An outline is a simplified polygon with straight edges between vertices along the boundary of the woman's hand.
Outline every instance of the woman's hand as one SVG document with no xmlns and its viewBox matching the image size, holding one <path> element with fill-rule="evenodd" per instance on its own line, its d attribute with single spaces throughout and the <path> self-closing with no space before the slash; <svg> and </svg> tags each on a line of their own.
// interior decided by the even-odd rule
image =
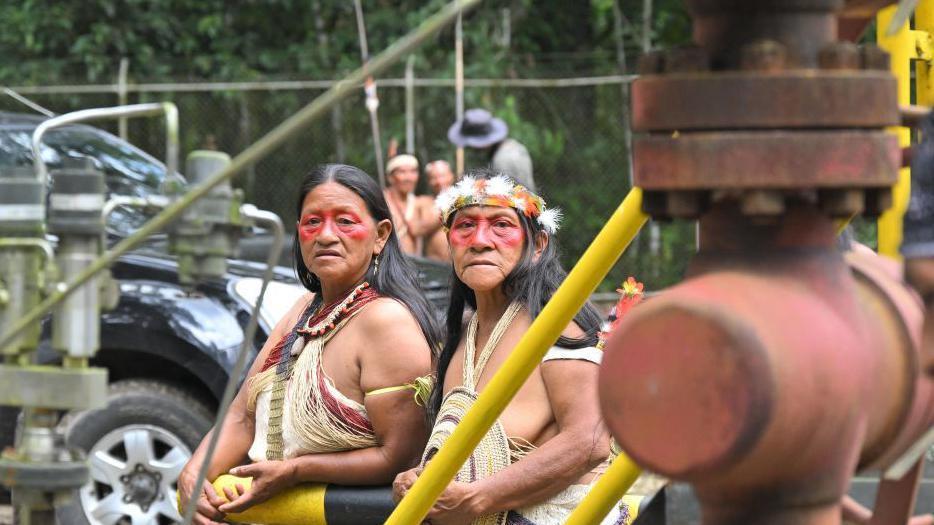
<svg viewBox="0 0 934 525">
<path fill-rule="evenodd" d="M 396 477 L 392 484 L 393 492 L 393 499 L 397 504 L 404 497 L 423 470 L 420 466 L 400 473 Z"/>
<path fill-rule="evenodd" d="M 249 489 L 243 490 L 243 486 L 237 486 L 238 494 L 233 494 L 228 491 L 228 498 L 233 497 L 231 501 L 220 506 L 219 510 L 224 513 L 238 513 L 266 500 L 287 488 L 295 484 L 295 466 L 286 461 L 264 461 L 232 468 L 229 473 L 235 476 L 252 478 L 252 483 Z"/>
<path fill-rule="evenodd" d="M 183 470 L 178 479 L 179 512 L 183 515 L 192 497 L 197 497 L 196 510 L 192 522 L 197 525 L 219 525 L 225 519 L 225 515 L 218 508 L 226 502 L 221 497 L 217 495 L 211 483 L 205 481 L 200 492 L 193 495 L 197 475 Z"/>
<path fill-rule="evenodd" d="M 479 483 L 467 483 L 452 481 L 435 502 L 427 516 L 427 520 L 433 525 L 468 525 L 477 518 L 488 513 L 481 510 L 480 502 L 482 493 Z"/>
<path fill-rule="evenodd" d="M 465 483 L 452 481 L 435 502 L 423 523 L 428 523 L 432 525 L 467 525 L 483 514 L 478 504 L 481 494 L 478 483 Z M 411 488 L 422 472 L 423 468 L 417 467 L 403 472 L 397 475 L 393 483 L 393 498 L 398 503 Z"/>
</svg>

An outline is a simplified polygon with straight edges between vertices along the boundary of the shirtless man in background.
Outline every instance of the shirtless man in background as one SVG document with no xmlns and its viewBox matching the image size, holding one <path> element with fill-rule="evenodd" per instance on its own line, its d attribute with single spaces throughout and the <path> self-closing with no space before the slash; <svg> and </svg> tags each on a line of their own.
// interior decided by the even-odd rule
<svg viewBox="0 0 934 525">
<path fill-rule="evenodd" d="M 443 160 L 436 160 L 426 165 L 425 170 L 428 183 L 433 195 L 420 197 L 423 201 L 423 205 L 429 215 L 438 215 L 434 210 L 434 199 L 443 191 L 453 185 L 455 177 L 449 163 Z M 435 260 L 446 262 L 450 262 L 450 254 L 446 235 L 442 228 L 440 220 L 436 219 L 425 232 L 424 243 L 425 257 Z"/>
<path fill-rule="evenodd" d="M 419 162 L 413 155 L 401 154 L 393 157 L 387 162 L 386 170 L 388 186 L 383 192 L 391 212 L 393 226 L 398 237 L 403 252 L 409 255 L 421 255 L 424 231 L 429 224 L 430 217 L 425 207 L 414 193 L 419 175 Z M 433 222 L 439 222 L 435 216 Z"/>
</svg>

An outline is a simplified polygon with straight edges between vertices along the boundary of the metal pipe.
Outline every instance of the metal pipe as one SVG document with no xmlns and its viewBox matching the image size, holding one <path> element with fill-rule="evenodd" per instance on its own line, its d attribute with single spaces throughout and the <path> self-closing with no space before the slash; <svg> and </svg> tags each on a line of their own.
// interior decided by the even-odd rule
<svg viewBox="0 0 934 525">
<path fill-rule="evenodd" d="M 15 100 L 25 105 L 31 109 L 48 117 L 54 117 L 55 113 L 49 110 L 21 95 L 12 89 L 4 86 L 3 92 Z"/>
<path fill-rule="evenodd" d="M 266 260 L 267 266 L 263 274 L 260 291 L 244 334 L 244 339 L 234 366 L 231 371 L 217 411 L 214 427 L 204 460 L 198 471 L 193 493 L 199 494 L 217 446 L 220 434 L 220 429 L 240 382 L 240 377 L 246 366 L 246 358 L 253 343 L 264 298 L 268 283 L 273 277 L 275 267 L 279 257 L 284 240 L 284 227 L 280 218 L 274 213 L 258 209 L 252 205 L 248 204 L 241 207 L 242 215 L 268 227 L 274 234 L 274 239 Z M 192 497 L 185 509 L 183 524 L 190 524 L 199 498 Z"/>
<path fill-rule="evenodd" d="M 287 80 L 283 81 L 170 83 L 141 83 L 128 85 L 128 91 L 134 93 L 191 93 L 221 91 L 271 91 L 286 90 L 329 89 L 341 80 Z M 614 75 L 561 78 L 471 78 L 465 80 L 465 87 L 565 88 L 574 87 L 584 87 L 631 82 L 639 76 L 638 75 Z M 28 86 L 16 86 L 12 87 L 20 93 L 35 94 L 91 94 L 114 93 L 114 84 L 87 84 L 82 85 Z M 456 81 L 452 78 L 414 78 L 414 87 L 452 87 Z M 406 78 L 380 78 L 381 87 L 405 87 Z M 357 87 L 363 87 L 361 82 Z"/>
<path fill-rule="evenodd" d="M 878 221 L 878 250 L 880 254 L 899 260 L 901 259 L 899 251 L 902 238 L 902 218 L 906 210 L 910 192 L 910 168 L 904 168 L 899 171 L 899 179 L 892 189 L 893 197 L 892 207 L 881 215 Z M 911 60 L 916 57 L 915 43 L 907 21 L 898 32 L 891 36 L 882 31 L 877 32 L 877 41 L 880 46 L 891 54 L 891 70 L 898 80 L 898 103 L 903 106 L 911 103 Z M 887 27 L 895 14 L 896 6 L 891 6 L 879 11 L 877 18 L 877 27 Z M 898 137 L 899 145 L 904 148 L 911 144 L 910 129 L 903 127 L 891 128 Z"/>
<path fill-rule="evenodd" d="M 453 20 L 461 9 L 469 9 L 479 4 L 481 0 L 460 0 L 448 4 L 416 29 L 399 40 L 367 64 L 348 75 L 343 82 L 338 83 L 235 157 L 228 166 L 201 184 L 193 188 L 184 196 L 123 240 L 95 262 L 62 289 L 53 293 L 18 321 L 0 337 L 0 349 L 30 325 L 38 320 L 50 309 L 68 296 L 97 273 L 112 264 L 121 256 L 141 243 L 149 236 L 162 229 L 180 216 L 191 204 L 211 191 L 214 187 L 265 157 L 294 135 L 325 114 L 330 108 L 353 92 L 366 76 L 383 71 L 411 52 Z"/>
<path fill-rule="evenodd" d="M 370 117 L 371 131 L 373 142 L 375 161 L 377 168 L 378 179 L 381 189 L 386 187 L 385 178 L 386 174 L 383 160 L 378 113 L 379 100 L 376 91 L 377 87 L 374 79 L 371 74 L 366 80 L 364 86 L 366 97 L 365 104 Z M 368 48 L 364 17 L 360 0 L 354 0 L 354 4 L 362 63 L 365 67 L 370 58 Z"/>
<path fill-rule="evenodd" d="M 594 485 L 568 518 L 564 525 L 589 525 L 601 522 L 612 509 L 622 498 L 643 471 L 622 451 L 613 461 L 605 472 Z"/>
<path fill-rule="evenodd" d="M 387 525 L 408 525 L 421 523 L 433 503 L 454 476 L 466 459 L 512 399 L 521 386 L 540 363 L 546 351 L 555 341 L 633 239 L 648 217 L 641 211 L 642 195 L 641 188 L 633 188 L 601 230 L 550 300 L 520 340 L 508 358 L 480 394 L 475 404 L 468 412 L 387 521 Z"/>
<path fill-rule="evenodd" d="M 159 195 L 153 195 L 145 197 L 115 196 L 108 200 L 102 209 L 102 216 L 105 220 L 120 206 L 129 206 L 141 208 L 165 208 L 171 201 L 167 197 Z"/>
<path fill-rule="evenodd" d="M 464 78 L 463 45 L 462 16 L 459 14 L 455 26 L 455 103 L 456 119 L 459 123 L 463 120 L 464 110 Z M 465 152 L 463 146 L 458 146 L 456 150 L 456 175 L 458 178 L 463 175 L 465 167 L 465 160 L 464 156 Z"/>
<path fill-rule="evenodd" d="M 45 257 L 47 266 L 55 261 L 54 251 L 50 243 L 43 239 L 35 238 L 0 238 L 0 248 L 19 247 L 32 247 L 41 251 Z"/>
<path fill-rule="evenodd" d="M 406 153 L 410 154 L 414 154 L 415 150 L 415 143 L 414 122 L 415 118 L 414 99 L 414 64 L 415 56 L 411 55 L 406 59 L 405 82 L 405 104 L 406 126 Z"/>
<path fill-rule="evenodd" d="M 41 154 L 41 142 L 45 133 L 52 129 L 66 125 L 89 121 L 124 117 L 149 116 L 164 114 L 166 123 L 167 154 L 166 165 L 168 175 L 177 172 L 178 158 L 178 112 L 174 103 L 164 102 L 90 109 L 77 111 L 51 118 L 39 124 L 34 131 L 32 137 L 32 150 L 38 178 L 43 187 L 47 184 L 48 172 Z"/>
<path fill-rule="evenodd" d="M 123 106 L 127 105 L 127 86 L 128 64 L 128 60 L 126 57 L 122 57 L 119 64 L 117 84 L 118 105 Z M 118 135 L 122 140 L 127 140 L 128 134 L 126 118 L 121 117 L 118 122 Z"/>
</svg>

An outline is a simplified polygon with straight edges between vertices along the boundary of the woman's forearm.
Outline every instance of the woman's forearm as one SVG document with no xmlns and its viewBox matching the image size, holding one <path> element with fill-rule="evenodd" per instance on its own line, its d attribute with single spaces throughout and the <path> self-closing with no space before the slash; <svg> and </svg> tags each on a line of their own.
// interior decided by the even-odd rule
<svg viewBox="0 0 934 525">
<path fill-rule="evenodd" d="M 606 459 L 610 450 L 602 436 L 575 434 L 565 432 L 559 434 L 505 469 L 477 483 L 474 505 L 479 515 L 487 515 L 497 512 L 515 509 L 546 501 L 577 481 Z M 586 442 L 593 443 L 589 448 L 581 445 Z"/>
<path fill-rule="evenodd" d="M 207 472 L 207 480 L 212 481 L 230 469 L 244 463 L 253 440 L 253 431 L 252 422 L 239 421 L 232 421 L 228 418 L 223 423 L 221 433 Z M 195 476 L 204 461 L 214 428 L 205 436 L 193 454 L 191 459 L 186 466 L 184 470 Z"/>
<path fill-rule="evenodd" d="M 372 447 L 341 452 L 303 455 L 289 460 L 293 464 L 295 482 L 308 482 L 331 483 L 345 485 L 381 485 L 391 483 L 397 473 L 412 465 L 406 463 L 390 460 L 391 455 L 385 451 L 383 446 Z"/>
</svg>

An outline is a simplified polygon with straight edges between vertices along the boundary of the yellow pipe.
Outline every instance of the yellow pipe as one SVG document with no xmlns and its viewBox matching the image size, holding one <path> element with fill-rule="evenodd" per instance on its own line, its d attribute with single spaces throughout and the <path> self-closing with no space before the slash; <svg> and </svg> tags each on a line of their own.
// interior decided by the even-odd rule
<svg viewBox="0 0 934 525">
<path fill-rule="evenodd" d="M 303 483 L 283 490 L 270 498 L 239 513 L 226 514 L 226 520 L 238 523 L 289 525 L 327 525 L 325 503 L 326 484 Z M 229 501 L 223 489 L 228 488 L 236 493 L 236 485 L 241 484 L 245 490 L 249 490 L 252 484 L 252 478 L 237 477 L 224 473 L 213 482 L 214 489 L 221 499 Z M 180 512 L 184 510 L 178 501 L 178 508 Z"/>
<path fill-rule="evenodd" d="M 569 517 L 564 525 L 589 525 L 601 522 L 612 509 L 623 497 L 627 491 L 641 474 L 641 469 L 624 453 L 620 453 L 613 461 L 605 472 L 595 484 Z M 630 515 L 630 519 L 635 518 L 638 512 L 638 507 Z"/>
<path fill-rule="evenodd" d="M 916 36 L 910 29 L 907 22 L 895 35 L 887 36 L 884 28 L 888 28 L 897 6 L 891 6 L 879 11 L 877 18 L 877 44 L 891 54 L 891 69 L 898 82 L 898 105 L 907 105 L 911 103 L 911 61 L 917 57 Z M 893 206 L 881 215 L 878 221 L 878 250 L 880 254 L 899 260 L 901 259 L 899 250 L 902 239 L 902 220 L 907 207 L 910 191 L 910 169 L 904 168 L 899 171 L 899 179 L 893 187 Z M 906 147 L 910 145 L 910 130 L 904 127 L 897 127 L 891 129 L 898 136 L 899 146 Z"/>
<path fill-rule="evenodd" d="M 525 381 L 540 363 L 547 350 L 557 339 L 647 220 L 641 209 L 642 193 L 640 188 L 633 188 L 601 230 L 549 302 L 535 320 L 460 423 L 386 522 L 387 525 L 417 525 L 421 522 L 434 502 Z"/>
</svg>

